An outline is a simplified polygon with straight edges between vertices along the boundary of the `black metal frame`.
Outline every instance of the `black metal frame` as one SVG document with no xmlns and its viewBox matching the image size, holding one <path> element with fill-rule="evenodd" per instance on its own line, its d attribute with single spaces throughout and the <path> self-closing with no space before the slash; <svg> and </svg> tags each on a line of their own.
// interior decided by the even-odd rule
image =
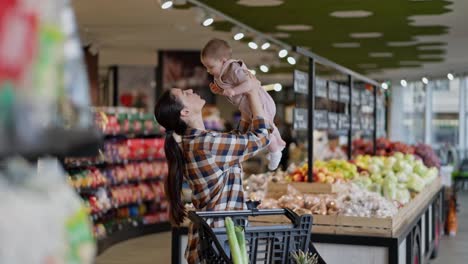
<svg viewBox="0 0 468 264">
<path fill-rule="evenodd" d="M 333 68 L 347 75 L 348 75 L 349 97 L 348 106 L 350 122 L 350 126 L 348 132 L 348 158 L 352 159 L 352 138 L 353 132 L 352 121 L 353 117 L 352 110 L 352 90 L 354 89 L 353 80 L 360 80 L 373 86 L 373 128 L 372 132 L 373 148 L 374 155 L 376 154 L 377 146 L 376 142 L 377 140 L 377 90 L 380 86 L 377 82 L 342 66 L 300 47 L 295 47 L 294 51 L 308 58 L 308 83 L 309 87 L 308 100 L 308 145 L 308 169 L 307 182 L 313 182 L 313 150 L 314 146 L 313 141 L 313 133 L 315 126 L 314 120 L 315 110 L 315 99 L 316 87 L 315 83 L 316 75 L 316 62 Z"/>
</svg>

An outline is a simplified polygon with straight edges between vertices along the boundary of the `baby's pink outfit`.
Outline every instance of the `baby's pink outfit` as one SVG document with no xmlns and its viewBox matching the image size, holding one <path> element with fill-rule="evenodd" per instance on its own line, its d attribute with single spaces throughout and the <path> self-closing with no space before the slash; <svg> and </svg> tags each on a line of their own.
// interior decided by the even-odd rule
<svg viewBox="0 0 468 264">
<path fill-rule="evenodd" d="M 248 116 L 252 116 L 252 112 L 248 101 L 244 93 L 245 91 L 238 91 L 234 88 L 249 78 L 251 73 L 243 62 L 239 60 L 228 60 L 223 65 L 219 77 L 214 80 L 218 87 L 223 89 L 233 89 L 236 93 L 236 95 L 228 97 L 231 103 L 237 106 L 241 112 L 248 114 Z M 274 123 L 274 119 L 276 112 L 276 106 L 274 101 L 270 95 L 259 85 L 257 85 L 252 89 L 257 89 L 260 95 L 260 99 L 265 112 L 265 117 L 269 122 L 273 129 L 270 139 L 270 144 L 268 148 L 270 152 L 277 152 L 283 150 L 286 144 L 282 139 L 278 130 Z"/>
</svg>

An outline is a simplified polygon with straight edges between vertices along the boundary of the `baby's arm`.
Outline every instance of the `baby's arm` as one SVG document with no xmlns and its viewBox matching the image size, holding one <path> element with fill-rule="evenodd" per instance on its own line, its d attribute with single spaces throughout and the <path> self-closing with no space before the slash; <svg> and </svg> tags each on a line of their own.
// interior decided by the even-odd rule
<svg viewBox="0 0 468 264">
<path fill-rule="evenodd" d="M 255 82 L 259 82 L 254 78 L 249 78 L 247 79 L 238 85 L 231 89 L 225 89 L 223 93 L 227 96 L 233 96 L 243 94 L 250 91 L 254 88 L 256 84 Z"/>
</svg>

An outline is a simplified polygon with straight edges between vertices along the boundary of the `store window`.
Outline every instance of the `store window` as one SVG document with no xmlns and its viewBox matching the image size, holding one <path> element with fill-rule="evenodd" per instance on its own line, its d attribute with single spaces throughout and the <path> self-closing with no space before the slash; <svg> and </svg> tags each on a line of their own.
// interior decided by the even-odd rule
<svg viewBox="0 0 468 264">
<path fill-rule="evenodd" d="M 408 83 L 410 84 L 403 90 L 403 95 L 401 100 L 403 100 L 403 129 L 404 133 L 402 134 L 403 138 L 403 141 L 412 144 L 419 142 L 424 142 L 425 117 L 426 99 L 426 93 L 423 84 L 419 82 Z"/>
<path fill-rule="evenodd" d="M 459 143 L 459 100 L 460 82 L 458 78 L 452 81 L 444 80 L 439 80 L 429 83 L 433 89 L 432 96 L 432 118 L 431 122 L 432 126 L 432 133 L 431 138 L 433 147 L 436 149 L 457 147 Z"/>
</svg>

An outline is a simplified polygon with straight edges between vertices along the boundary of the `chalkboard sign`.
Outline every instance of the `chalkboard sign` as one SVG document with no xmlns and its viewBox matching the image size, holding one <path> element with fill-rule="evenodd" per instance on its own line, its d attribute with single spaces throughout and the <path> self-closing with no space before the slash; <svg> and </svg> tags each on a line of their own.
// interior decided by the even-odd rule
<svg viewBox="0 0 468 264">
<path fill-rule="evenodd" d="M 348 103 L 350 98 L 349 91 L 349 87 L 345 85 L 340 85 L 339 101 L 344 103 Z"/>
<path fill-rule="evenodd" d="M 314 119 L 314 125 L 316 129 L 327 129 L 328 127 L 328 112 L 323 110 L 315 110 Z"/>
<path fill-rule="evenodd" d="M 326 80 L 322 79 L 317 77 L 316 80 L 316 94 L 315 92 L 316 97 L 328 98 L 327 97 L 327 84 Z"/>
<path fill-rule="evenodd" d="M 298 71 L 300 70 L 295 70 L 294 73 L 294 91 L 298 93 L 307 94 L 308 94 L 308 75 L 306 72 Z"/>
<path fill-rule="evenodd" d="M 361 91 L 357 89 L 353 89 L 352 92 L 352 104 L 356 106 L 359 106 L 361 103 L 360 92 Z"/>
<path fill-rule="evenodd" d="M 361 121 L 359 116 L 357 116 L 353 115 L 352 122 L 352 130 L 360 130 L 361 128 L 361 124 L 360 120 Z"/>
<path fill-rule="evenodd" d="M 334 130 L 338 129 L 338 115 L 337 113 L 329 112 L 328 115 L 328 121 L 329 125 L 328 128 Z"/>
<path fill-rule="evenodd" d="M 339 129 L 345 130 L 349 130 L 350 128 L 350 116 L 345 114 L 340 114 L 339 117 Z"/>
<path fill-rule="evenodd" d="M 293 124 L 294 130 L 308 130 L 308 113 L 307 109 L 303 108 L 294 108 L 293 111 Z"/>
<path fill-rule="evenodd" d="M 328 96 L 329 100 L 338 101 L 339 97 L 339 87 L 337 83 L 333 82 L 330 81 L 328 84 Z"/>
</svg>

